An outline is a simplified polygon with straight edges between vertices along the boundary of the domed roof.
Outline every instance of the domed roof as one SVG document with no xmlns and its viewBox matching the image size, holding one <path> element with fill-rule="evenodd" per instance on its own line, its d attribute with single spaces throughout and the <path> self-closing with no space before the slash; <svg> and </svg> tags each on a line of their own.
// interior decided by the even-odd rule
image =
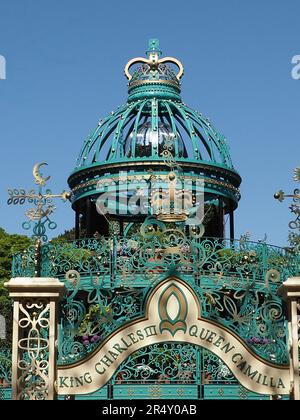
<svg viewBox="0 0 300 420">
<path fill-rule="evenodd" d="M 180 61 L 172 57 L 160 58 L 161 53 L 158 40 L 150 40 L 148 52 L 148 59 L 139 57 L 129 61 L 125 68 L 125 73 L 129 81 L 129 95 L 127 104 L 117 109 L 104 119 L 100 121 L 97 127 L 85 141 L 77 162 L 77 169 L 90 165 L 94 165 L 132 158 L 139 158 L 164 159 L 162 145 L 167 140 L 173 142 L 174 158 L 219 164 L 232 169 L 232 164 L 226 140 L 212 125 L 209 120 L 183 103 L 180 96 L 180 79 L 183 74 L 183 67 Z M 131 76 L 130 69 L 138 64 Z M 177 74 L 171 65 L 176 66 L 178 70 Z"/>
<path fill-rule="evenodd" d="M 99 122 L 97 127 L 85 141 L 77 162 L 77 169 L 83 168 L 87 166 L 127 160 L 128 158 L 137 159 L 143 158 L 148 159 L 164 160 L 161 145 L 163 138 L 173 142 L 174 158 L 179 160 L 207 163 L 233 168 L 228 146 L 224 137 L 213 126 L 209 120 L 180 101 L 174 101 L 169 99 L 143 98 L 129 103 L 113 112 L 107 117 Z"/>
<path fill-rule="evenodd" d="M 94 183 L 94 178 L 114 173 L 118 170 L 133 170 L 147 172 L 154 167 L 163 169 L 167 159 L 171 157 L 173 162 L 187 172 L 198 173 L 210 178 L 210 188 L 216 188 L 212 185 L 220 184 L 218 188 L 229 188 L 230 192 L 224 192 L 225 196 L 229 195 L 237 204 L 240 196 L 238 189 L 241 179 L 233 167 L 227 143 L 223 135 L 218 132 L 207 118 L 200 113 L 187 106 L 182 100 L 180 94 L 181 85 L 180 80 L 184 72 L 183 66 L 180 61 L 172 57 L 161 58 L 161 51 L 157 40 L 150 40 L 148 51 L 148 58 L 139 57 L 129 61 L 125 67 L 125 74 L 128 80 L 128 98 L 127 103 L 109 114 L 106 118 L 100 120 L 97 126 L 85 140 L 77 161 L 76 167 L 69 179 L 69 184 L 73 190 L 88 194 L 88 190 L 82 187 Z M 77 192 L 77 197 L 83 196 Z"/>
</svg>

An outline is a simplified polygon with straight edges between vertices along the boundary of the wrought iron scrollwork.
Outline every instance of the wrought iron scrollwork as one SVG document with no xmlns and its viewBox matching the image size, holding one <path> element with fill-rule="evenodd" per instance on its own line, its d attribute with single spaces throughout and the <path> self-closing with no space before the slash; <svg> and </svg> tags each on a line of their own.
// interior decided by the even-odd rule
<svg viewBox="0 0 300 420">
<path fill-rule="evenodd" d="M 18 399 L 24 400 L 31 399 L 42 400 L 47 399 L 48 385 L 49 378 L 48 375 L 49 363 L 47 355 L 49 352 L 49 324 L 50 304 L 48 300 L 31 298 L 19 303 L 19 309 L 20 313 L 19 322 L 19 329 L 24 332 L 24 338 L 21 338 L 18 343 L 19 350 L 18 369 L 19 372 L 17 381 Z"/>
<path fill-rule="evenodd" d="M 41 247 L 42 258 L 41 271 L 45 277 L 57 277 L 65 282 L 67 294 L 61 305 L 61 320 L 59 345 L 60 363 L 69 363 L 84 357 L 102 342 L 104 338 L 126 321 L 142 316 L 145 297 L 154 285 L 171 273 L 179 276 L 189 283 L 198 296 L 202 307 L 201 312 L 204 317 L 217 321 L 238 334 L 256 353 L 270 361 L 283 364 L 287 362 L 285 317 L 281 300 L 276 291 L 285 279 L 299 274 L 299 257 L 283 249 L 268 245 L 264 241 L 255 243 L 248 240 L 236 241 L 187 236 L 180 224 L 163 223 L 150 217 L 139 229 L 135 229 L 125 237 L 115 236 L 108 238 L 101 237 L 70 242 L 50 243 Z M 14 257 L 14 276 L 18 277 L 30 272 L 33 266 L 34 249 L 30 248 L 27 252 Z"/>
</svg>

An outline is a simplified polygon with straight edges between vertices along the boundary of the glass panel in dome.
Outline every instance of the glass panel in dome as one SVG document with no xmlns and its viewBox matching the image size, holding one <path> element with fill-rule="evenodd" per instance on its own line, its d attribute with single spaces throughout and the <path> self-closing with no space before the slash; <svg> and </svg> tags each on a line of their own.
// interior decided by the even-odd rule
<svg viewBox="0 0 300 420">
<path fill-rule="evenodd" d="M 177 141 L 178 143 L 178 157 L 184 157 L 186 154 L 184 144 L 180 135 L 177 135 L 177 140 L 175 140 L 175 135 L 170 125 L 166 122 L 159 121 L 158 126 L 158 145 L 157 142 L 157 137 L 156 133 L 152 129 L 152 125 L 150 120 L 147 120 L 138 126 L 135 143 L 135 157 L 150 157 L 152 154 L 152 150 L 153 146 L 158 146 L 158 155 L 162 157 L 162 153 L 168 142 Z M 132 156 L 131 149 L 132 151 L 132 144 L 134 140 L 134 135 L 133 130 L 129 135 L 126 140 L 125 147 L 125 155 L 128 157 Z M 171 153 L 175 156 L 175 148 L 174 146 L 169 149 Z"/>
</svg>

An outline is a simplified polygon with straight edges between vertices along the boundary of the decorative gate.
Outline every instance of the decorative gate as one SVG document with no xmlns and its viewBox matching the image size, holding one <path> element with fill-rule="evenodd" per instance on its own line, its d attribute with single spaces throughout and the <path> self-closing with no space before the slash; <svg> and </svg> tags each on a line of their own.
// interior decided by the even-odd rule
<svg viewBox="0 0 300 420">
<path fill-rule="evenodd" d="M 139 398 L 145 398 L 204 399 L 229 399 L 259 399 L 270 398 L 249 391 L 239 384 L 227 366 L 216 356 L 207 350 L 202 348 L 189 345 L 168 343 L 161 345 L 153 345 L 139 351 L 128 359 L 120 368 L 114 377 L 111 384 L 114 398 L 118 399 Z"/>
<path fill-rule="evenodd" d="M 59 319 L 58 369 L 87 360 L 111 334 L 130 321 L 143 316 L 149 294 L 161 281 L 169 276 L 176 276 L 184 281 L 194 292 L 201 305 L 201 313 L 204 318 L 221 326 L 235 334 L 256 357 L 268 363 L 284 367 L 289 363 L 286 320 L 284 303 L 277 293 L 278 288 L 286 278 L 297 274 L 297 259 L 285 250 L 262 243 L 255 243 L 243 240 L 237 241 L 192 237 L 187 237 L 181 229 L 168 229 L 164 223 L 148 219 L 139 232 L 127 237 L 113 235 L 110 239 L 98 238 L 69 242 L 61 242 L 45 245 L 42 251 L 42 276 L 58 278 L 65 283 L 67 294 L 61 304 Z M 246 390 L 235 378 L 226 364 L 209 350 L 189 344 L 172 342 L 165 342 L 142 347 L 123 361 L 107 384 L 96 392 L 84 395 L 77 393 L 76 398 L 201 398 L 263 398 L 264 396 Z M 32 276 L 34 249 L 26 254 L 14 257 L 14 276 Z M 289 393 L 285 389 L 282 394 Z"/>
</svg>

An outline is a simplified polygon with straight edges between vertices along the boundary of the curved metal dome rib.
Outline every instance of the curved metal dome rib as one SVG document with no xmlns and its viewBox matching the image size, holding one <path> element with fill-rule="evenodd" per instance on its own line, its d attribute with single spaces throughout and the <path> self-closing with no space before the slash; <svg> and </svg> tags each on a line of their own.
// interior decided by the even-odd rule
<svg viewBox="0 0 300 420">
<path fill-rule="evenodd" d="M 78 158 L 76 163 L 76 167 L 82 167 L 91 163 L 87 160 L 96 143 L 99 142 L 97 148 L 100 149 L 103 144 L 102 140 L 104 136 L 106 128 L 113 124 L 114 120 L 119 117 L 119 116 L 126 108 L 126 106 L 123 106 L 114 113 L 112 113 L 98 123 L 98 125 L 93 131 L 86 139 L 84 142 Z"/>
<path fill-rule="evenodd" d="M 218 133 L 207 119 L 201 116 L 181 102 L 153 98 L 152 100 L 146 99 L 129 103 L 111 114 L 102 121 L 85 141 L 77 163 L 77 169 L 90 165 L 114 162 L 128 158 L 138 158 L 164 159 L 159 151 L 160 133 L 163 129 L 174 140 L 174 158 L 179 159 L 183 158 L 194 161 L 211 163 L 232 168 L 232 163 L 227 145 L 223 136 Z M 150 152 L 148 147 L 143 152 L 139 139 L 142 129 L 147 123 L 149 128 L 149 134 L 152 143 Z M 132 146 L 128 148 L 129 138 Z"/>
</svg>

